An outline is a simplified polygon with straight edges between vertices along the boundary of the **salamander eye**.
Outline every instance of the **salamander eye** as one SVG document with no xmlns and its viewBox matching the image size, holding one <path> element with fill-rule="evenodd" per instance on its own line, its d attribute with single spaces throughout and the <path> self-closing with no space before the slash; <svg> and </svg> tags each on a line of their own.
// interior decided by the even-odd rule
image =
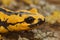
<svg viewBox="0 0 60 40">
<path fill-rule="evenodd" d="M 34 18 L 30 16 L 31 17 L 26 18 L 25 21 L 25 22 L 30 24 L 34 22 L 35 19 Z"/>
</svg>

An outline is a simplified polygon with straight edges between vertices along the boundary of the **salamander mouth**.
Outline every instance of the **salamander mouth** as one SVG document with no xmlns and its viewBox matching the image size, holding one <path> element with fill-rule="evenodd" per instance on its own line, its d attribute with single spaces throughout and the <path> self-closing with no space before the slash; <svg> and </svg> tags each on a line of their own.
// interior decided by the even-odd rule
<svg viewBox="0 0 60 40">
<path fill-rule="evenodd" d="M 25 21 L 21 22 L 18 22 L 13 24 L 11 23 L 7 23 L 7 21 L 5 21 L 5 22 L 0 20 L 0 26 L 3 26 L 7 29 L 8 26 L 11 25 L 15 25 L 19 23 L 20 23 L 20 24 L 24 22 Z M 31 24 L 27 26 L 31 28 L 38 26 L 39 26 L 45 22 L 46 21 L 42 21 L 41 19 L 38 19 L 38 22 L 35 24 Z"/>
</svg>

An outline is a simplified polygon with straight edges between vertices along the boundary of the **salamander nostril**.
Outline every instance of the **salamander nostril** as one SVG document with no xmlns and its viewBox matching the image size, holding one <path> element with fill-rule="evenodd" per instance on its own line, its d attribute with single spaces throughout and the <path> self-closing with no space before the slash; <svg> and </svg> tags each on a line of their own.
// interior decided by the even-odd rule
<svg viewBox="0 0 60 40">
<path fill-rule="evenodd" d="M 29 17 L 25 19 L 25 22 L 30 24 L 34 22 L 35 19 L 33 17 Z"/>
</svg>

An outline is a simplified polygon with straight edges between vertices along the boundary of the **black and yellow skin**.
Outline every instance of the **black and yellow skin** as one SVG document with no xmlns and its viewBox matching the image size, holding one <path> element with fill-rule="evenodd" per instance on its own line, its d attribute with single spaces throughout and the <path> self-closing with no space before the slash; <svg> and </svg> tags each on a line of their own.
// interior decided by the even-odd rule
<svg viewBox="0 0 60 40">
<path fill-rule="evenodd" d="M 45 22 L 44 18 L 45 17 L 40 14 L 38 14 L 37 10 L 34 9 L 34 8 L 28 11 L 29 10 L 23 10 L 15 11 L 17 12 L 12 11 L 2 8 L 0 8 L 0 33 L 4 33 L 16 31 L 17 32 L 23 30 L 29 30 L 33 28 L 35 27 L 33 26 L 38 26 L 44 23 Z"/>
</svg>

